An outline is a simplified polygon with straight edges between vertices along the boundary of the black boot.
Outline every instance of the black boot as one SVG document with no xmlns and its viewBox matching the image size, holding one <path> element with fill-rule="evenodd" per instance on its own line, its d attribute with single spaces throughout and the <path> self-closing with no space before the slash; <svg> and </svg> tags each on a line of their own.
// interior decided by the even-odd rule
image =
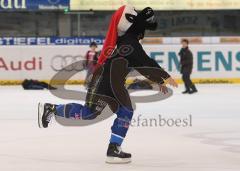
<svg viewBox="0 0 240 171">
<path fill-rule="evenodd" d="M 127 153 L 126 153 L 122 151 L 120 146 L 116 144 L 112 143 L 110 143 L 108 147 L 107 154 L 107 156 L 106 163 L 115 164 L 127 163 L 131 162 L 131 154 Z"/>
<path fill-rule="evenodd" d="M 43 104 L 39 103 L 38 106 L 38 124 L 40 128 L 47 128 L 50 121 L 52 117 L 53 116 L 54 116 L 56 112 L 56 108 L 54 104 L 51 104 L 47 103 Z"/>
<path fill-rule="evenodd" d="M 197 87 L 193 84 L 190 88 L 192 89 L 189 91 L 189 94 L 197 93 L 199 91 L 195 88 Z"/>
<path fill-rule="evenodd" d="M 190 92 L 190 89 L 188 88 L 186 88 L 186 90 L 182 92 L 182 94 L 186 94 Z"/>
</svg>

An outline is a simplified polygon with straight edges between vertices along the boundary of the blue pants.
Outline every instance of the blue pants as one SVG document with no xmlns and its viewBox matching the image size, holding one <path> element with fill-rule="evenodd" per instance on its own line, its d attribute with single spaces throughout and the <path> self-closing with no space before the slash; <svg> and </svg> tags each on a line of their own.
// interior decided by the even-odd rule
<svg viewBox="0 0 240 171">
<path fill-rule="evenodd" d="M 111 128 L 112 132 L 111 134 L 110 143 L 115 143 L 119 145 L 121 145 L 127 133 L 129 127 L 131 123 L 131 121 L 133 114 L 133 110 L 122 106 L 120 106 L 117 111 L 116 114 L 117 114 L 117 118 L 115 119 L 113 124 Z M 63 105 L 65 104 L 57 105 L 56 108 L 56 115 L 61 117 L 74 119 L 78 119 L 87 120 L 96 118 L 96 115 L 91 110 L 89 107 L 81 105 L 81 104 L 74 103 L 71 103 Z"/>
</svg>

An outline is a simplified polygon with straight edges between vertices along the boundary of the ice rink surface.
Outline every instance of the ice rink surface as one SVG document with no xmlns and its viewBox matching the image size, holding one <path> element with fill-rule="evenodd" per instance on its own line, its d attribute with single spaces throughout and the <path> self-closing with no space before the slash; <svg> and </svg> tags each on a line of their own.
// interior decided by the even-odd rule
<svg viewBox="0 0 240 171">
<path fill-rule="evenodd" d="M 213 85 L 198 85 L 199 93 L 192 95 L 182 95 L 183 86 L 174 90 L 174 95 L 163 101 L 144 104 L 137 104 L 137 109 L 134 115 L 135 120 L 140 114 L 142 121 L 153 118 L 158 118 L 160 114 L 163 118 L 188 118 L 190 114 L 192 117 L 192 126 L 184 127 L 173 127 L 154 125 L 145 125 L 139 124 L 131 127 L 123 145 L 123 149 L 127 152 L 131 152 L 133 156 L 133 163 L 122 165 L 113 165 L 105 164 L 105 155 L 110 133 L 110 128 L 115 117 L 114 116 L 106 120 L 90 126 L 82 127 L 64 127 L 53 121 L 49 129 L 39 129 L 37 123 L 37 103 L 40 101 L 60 103 L 73 102 L 78 102 L 71 100 L 63 100 L 55 97 L 48 91 L 25 91 L 19 86 L 6 86 L 0 87 L 0 171 L 86 171 L 152 171 L 240 171 L 240 85 Z M 81 90 L 82 88 L 78 86 L 71 86 L 72 88 Z"/>
</svg>

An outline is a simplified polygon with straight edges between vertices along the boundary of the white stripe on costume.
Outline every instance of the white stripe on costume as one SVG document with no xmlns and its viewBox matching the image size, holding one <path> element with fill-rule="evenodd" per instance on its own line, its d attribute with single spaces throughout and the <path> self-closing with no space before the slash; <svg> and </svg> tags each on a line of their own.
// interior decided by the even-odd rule
<svg viewBox="0 0 240 171">
<path fill-rule="evenodd" d="M 119 138 L 124 139 L 124 137 L 122 137 L 116 134 L 113 133 L 111 134 Z"/>
</svg>

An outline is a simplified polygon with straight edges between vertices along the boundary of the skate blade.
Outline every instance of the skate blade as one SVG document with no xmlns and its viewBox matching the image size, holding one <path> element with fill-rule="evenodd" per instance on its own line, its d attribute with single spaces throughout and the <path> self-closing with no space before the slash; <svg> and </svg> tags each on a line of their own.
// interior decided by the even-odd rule
<svg viewBox="0 0 240 171">
<path fill-rule="evenodd" d="M 43 104 L 39 102 L 38 105 L 38 124 L 39 128 L 43 128 L 42 122 L 43 108 Z"/>
<path fill-rule="evenodd" d="M 131 158 L 125 158 L 111 157 L 107 157 L 106 161 L 105 162 L 109 164 L 126 164 L 131 162 Z"/>
</svg>

